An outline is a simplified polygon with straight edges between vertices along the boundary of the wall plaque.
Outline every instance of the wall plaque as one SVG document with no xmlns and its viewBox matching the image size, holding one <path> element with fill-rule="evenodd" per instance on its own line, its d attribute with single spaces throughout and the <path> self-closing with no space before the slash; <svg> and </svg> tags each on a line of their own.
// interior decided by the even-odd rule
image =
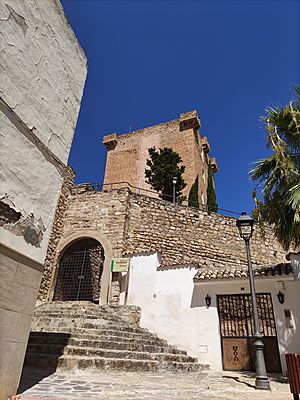
<svg viewBox="0 0 300 400">
<path fill-rule="evenodd" d="M 127 272 L 129 269 L 129 263 L 130 259 L 128 258 L 116 258 L 111 260 L 111 272 Z"/>
</svg>

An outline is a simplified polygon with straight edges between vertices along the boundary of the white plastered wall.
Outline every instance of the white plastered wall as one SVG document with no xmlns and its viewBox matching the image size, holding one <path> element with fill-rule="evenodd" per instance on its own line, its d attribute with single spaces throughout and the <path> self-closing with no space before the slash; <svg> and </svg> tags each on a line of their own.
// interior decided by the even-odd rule
<svg viewBox="0 0 300 400">
<path fill-rule="evenodd" d="M 8 214 L 9 218 L 0 228 L 0 394 L 0 400 L 16 393 L 28 338 L 33 311 L 42 275 L 44 261 L 53 221 L 55 210 L 59 196 L 80 106 L 87 71 L 86 58 L 65 16 L 59 0 L 6 0 L 0 3 L 0 37 L 1 59 L 0 88 L 0 198 L 4 216 Z"/>
<path fill-rule="evenodd" d="M 15 211 L 21 213 L 21 219 L 33 218 L 35 223 L 42 227 L 43 240 L 36 246 L 31 244 L 13 227 L 0 228 L 1 243 L 10 248 L 43 263 L 46 252 L 56 206 L 62 183 L 63 169 L 67 162 L 76 124 L 87 71 L 86 58 L 75 36 L 64 15 L 62 7 L 58 0 L 50 0 L 46 2 L 7 0 L 0 3 L 0 37 L 1 59 L 0 94 L 0 199 Z"/>
<path fill-rule="evenodd" d="M 209 363 L 212 369 L 222 369 L 222 359 L 220 339 L 219 322 L 216 301 L 216 294 L 230 294 L 249 293 L 249 285 L 247 280 L 235 280 L 211 281 L 196 285 L 192 281 L 197 270 L 193 267 L 185 267 L 163 270 L 159 269 L 159 258 L 157 254 L 150 254 L 131 257 L 131 263 L 127 304 L 142 306 L 141 325 L 185 350 L 191 355 L 198 357 L 200 362 Z M 300 352 L 300 284 L 291 275 L 268 278 L 260 278 L 255 280 L 257 293 L 271 293 L 272 297 L 282 367 L 284 374 L 286 368 L 284 354 L 288 352 Z M 294 328 L 287 328 L 284 314 L 284 310 L 292 310 L 294 322 Z M 281 306 L 276 295 L 280 289 L 285 295 L 285 302 Z M 207 308 L 205 302 L 205 298 L 208 293 L 212 299 L 211 307 Z"/>
<path fill-rule="evenodd" d="M 194 287 L 193 278 L 196 272 L 195 267 L 179 267 L 175 269 L 159 270 L 159 259 L 157 254 L 149 254 L 151 255 L 136 256 L 131 259 L 130 273 L 127 304 L 137 305 L 142 307 L 141 326 L 147 328 L 161 337 L 166 339 L 171 343 L 187 351 L 190 355 L 198 357 L 200 362 L 209 363 L 213 369 L 221 369 L 221 356 L 217 310 L 213 307 L 207 309 L 203 300 L 197 307 L 193 304 L 194 300 Z"/>
<path fill-rule="evenodd" d="M 36 146 L 21 133 L 8 117 L 0 112 L 0 145 L 1 149 L 0 172 L 0 199 L 10 205 L 15 211 L 20 212 L 23 219 L 31 214 L 35 221 L 39 221 L 44 228 L 43 238 L 38 246 L 34 246 L 26 241 L 21 233 L 17 235 L 7 227 L 5 228 L 0 227 L 0 241 L 8 247 L 28 256 L 42 263 L 45 257 L 52 224 L 62 182 L 62 177 L 58 170 L 53 163 L 48 162 L 44 155 Z"/>
</svg>

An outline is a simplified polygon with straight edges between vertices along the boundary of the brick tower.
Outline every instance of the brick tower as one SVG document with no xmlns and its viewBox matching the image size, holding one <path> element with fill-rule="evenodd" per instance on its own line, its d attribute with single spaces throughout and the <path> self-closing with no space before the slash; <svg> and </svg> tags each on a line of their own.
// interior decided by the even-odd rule
<svg viewBox="0 0 300 400">
<path fill-rule="evenodd" d="M 113 133 L 104 137 L 103 142 L 107 149 L 107 156 L 104 183 L 127 182 L 136 187 L 144 189 L 151 189 L 145 180 L 146 159 L 149 158 L 148 149 L 155 146 L 156 149 L 167 147 L 171 148 L 179 154 L 182 159 L 182 163 L 185 167 L 185 171 L 183 177 L 187 185 L 183 191 L 183 195 L 187 196 L 198 174 L 199 184 L 199 188 L 198 192 L 199 200 L 199 204 L 206 204 L 206 198 L 208 167 L 209 160 L 211 163 L 213 172 L 217 172 L 218 168 L 215 159 L 209 157 L 210 146 L 207 137 L 201 137 L 199 130 L 201 125 L 200 120 L 196 111 L 192 111 L 184 113 L 177 119 L 121 135 Z"/>
</svg>

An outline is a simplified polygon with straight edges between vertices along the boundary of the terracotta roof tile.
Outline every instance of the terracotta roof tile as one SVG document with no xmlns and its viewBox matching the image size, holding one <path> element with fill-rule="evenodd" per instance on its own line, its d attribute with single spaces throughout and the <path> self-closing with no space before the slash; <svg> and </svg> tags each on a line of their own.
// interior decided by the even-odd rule
<svg viewBox="0 0 300 400">
<path fill-rule="evenodd" d="M 199 270 L 197 272 L 194 277 L 194 281 L 200 281 L 218 279 L 248 278 L 248 270 L 244 268 L 234 268 L 236 269 L 228 268 L 216 268 L 213 270 L 207 268 L 207 266 L 203 267 L 199 266 Z M 262 277 L 280 275 L 290 275 L 293 271 L 292 267 L 290 263 L 282 263 L 274 266 L 269 266 L 253 267 L 253 272 L 255 277 Z"/>
</svg>

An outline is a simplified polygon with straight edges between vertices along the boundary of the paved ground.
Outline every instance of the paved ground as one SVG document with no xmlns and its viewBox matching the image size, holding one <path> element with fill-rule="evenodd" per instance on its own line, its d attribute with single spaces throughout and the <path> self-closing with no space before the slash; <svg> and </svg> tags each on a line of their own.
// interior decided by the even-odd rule
<svg viewBox="0 0 300 400">
<path fill-rule="evenodd" d="M 76 373 L 64 375 L 57 373 L 43 377 L 39 371 L 29 369 L 24 371 L 21 382 L 19 393 L 22 393 L 19 399 L 30 400 L 72 400 L 86 399 L 105 400 L 130 400 L 134 399 L 151 400 L 189 400 L 193 399 L 202 400 L 256 400 L 260 399 L 285 400 L 292 399 L 286 379 L 275 375 L 270 378 L 272 388 L 272 392 L 266 392 L 256 391 L 253 386 L 254 378 L 252 374 L 225 372 L 216 372 L 208 371 L 196 373 L 160 373 L 98 372 L 91 374 Z"/>
</svg>

